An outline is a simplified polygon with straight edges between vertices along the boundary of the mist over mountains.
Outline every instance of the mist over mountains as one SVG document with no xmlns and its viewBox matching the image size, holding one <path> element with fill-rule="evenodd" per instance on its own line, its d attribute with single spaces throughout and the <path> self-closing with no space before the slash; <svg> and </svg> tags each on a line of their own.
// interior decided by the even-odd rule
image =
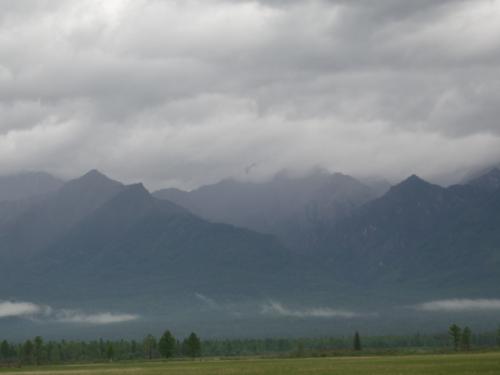
<svg viewBox="0 0 500 375">
<path fill-rule="evenodd" d="M 12 175 L 0 176 L 0 202 L 7 201 L 12 201 L 24 199 L 37 195 L 44 194 L 58 189 L 63 185 L 63 181 L 47 173 L 39 172 L 26 172 L 24 173 L 14 174 Z"/>
<path fill-rule="evenodd" d="M 155 197 L 171 201 L 187 208 L 192 212 L 208 220 L 227 223 L 261 232 L 274 234 L 290 248 L 303 252 L 314 246 L 317 241 L 316 228 L 326 222 L 332 222 L 346 217 L 363 204 L 377 197 L 379 193 L 378 187 L 372 188 L 349 176 L 338 173 L 333 174 L 320 170 L 315 170 L 304 176 L 294 177 L 283 171 L 267 182 L 259 183 L 240 182 L 232 179 L 224 180 L 216 184 L 204 186 L 189 192 L 173 189 L 164 189 L 152 193 Z"/>
<path fill-rule="evenodd" d="M 106 316 L 104 320 L 86 318 L 62 320 L 77 334 L 92 334 L 92 321 L 108 321 L 99 331 L 134 333 L 167 325 L 187 330 L 196 327 L 208 335 L 321 334 L 326 327 L 344 332 L 355 326 L 383 333 L 384 329 L 421 330 L 432 329 L 453 316 L 485 325 L 494 319 L 496 302 L 499 297 L 500 265 L 500 170 L 492 169 L 464 184 L 445 188 L 412 176 L 381 194 L 380 185 L 372 186 L 347 175 L 316 170 L 301 177 L 280 173 L 268 182 L 254 183 L 226 180 L 188 192 L 169 188 L 150 193 L 141 184 L 125 185 L 93 170 L 81 177 L 64 183 L 46 176 L 53 184 L 37 184 L 40 174 L 24 175 L 23 184 L 34 189 L 24 190 L 21 200 L 12 195 L 0 202 L 0 301 L 7 301 L 10 312 L 18 304 L 31 309 L 0 317 L 0 326 L 11 334 L 26 326 L 57 334 L 61 316 Z M 9 191 L 18 177 L 0 178 L 0 191 Z M 438 315 L 440 306 L 453 306 L 446 316 Z M 114 321 L 110 317 L 135 317 Z"/>
</svg>

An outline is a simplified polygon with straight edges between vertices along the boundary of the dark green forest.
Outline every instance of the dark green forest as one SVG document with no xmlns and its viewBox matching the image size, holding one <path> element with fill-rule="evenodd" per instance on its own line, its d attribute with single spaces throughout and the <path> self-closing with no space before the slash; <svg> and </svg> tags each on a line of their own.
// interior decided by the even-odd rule
<svg viewBox="0 0 500 375">
<path fill-rule="evenodd" d="M 446 332 L 430 335 L 417 334 L 404 336 L 363 336 L 357 332 L 353 336 L 310 338 L 226 339 L 201 340 L 194 332 L 182 340 L 175 338 L 169 330 L 158 337 L 148 333 L 142 340 L 112 340 L 74 341 L 68 340 L 46 341 L 40 336 L 21 342 L 10 342 L 6 340 L 0 341 L 0 363 L 4 366 L 35 365 L 69 363 L 81 363 L 138 360 L 149 360 L 174 358 L 221 357 L 274 356 L 305 357 L 368 354 L 407 354 L 425 352 L 446 352 L 490 349 L 500 346 L 500 328 L 495 331 L 475 334 L 467 327 L 461 328 L 453 324 Z"/>
</svg>

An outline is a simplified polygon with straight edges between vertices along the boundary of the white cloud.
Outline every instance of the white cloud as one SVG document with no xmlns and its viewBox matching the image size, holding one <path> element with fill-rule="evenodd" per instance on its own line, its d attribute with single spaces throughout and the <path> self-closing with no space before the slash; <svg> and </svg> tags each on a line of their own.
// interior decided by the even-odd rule
<svg viewBox="0 0 500 375">
<path fill-rule="evenodd" d="M 0 301 L 0 318 L 17 317 L 26 318 L 31 320 L 40 321 L 86 324 L 97 325 L 119 323 L 131 321 L 139 319 L 139 315 L 107 312 L 87 313 L 80 310 L 62 309 L 55 309 L 49 306 L 26 302 Z"/>
<path fill-rule="evenodd" d="M 415 306 L 415 308 L 422 311 L 437 312 L 462 312 L 485 311 L 500 311 L 500 299 L 447 299 L 445 300 L 438 300 L 426 302 Z"/>
<path fill-rule="evenodd" d="M 276 301 L 270 301 L 262 306 L 261 313 L 267 315 L 273 315 L 286 317 L 307 318 L 341 318 L 350 319 L 365 316 L 368 314 L 363 314 L 351 311 L 335 309 L 323 307 L 319 307 L 303 309 L 291 309 Z"/>
<path fill-rule="evenodd" d="M 107 312 L 101 313 L 91 314 L 87 314 L 80 311 L 72 310 L 60 310 L 55 314 L 55 318 L 56 322 L 85 324 L 98 325 L 120 323 L 132 321 L 137 319 L 140 317 L 138 315 L 128 314 L 119 314 Z"/>
<path fill-rule="evenodd" d="M 41 313 L 43 309 L 41 306 L 28 302 L 18 302 L 4 301 L 0 301 L 0 318 L 13 317 L 26 316 L 30 316 L 35 315 Z"/>
</svg>

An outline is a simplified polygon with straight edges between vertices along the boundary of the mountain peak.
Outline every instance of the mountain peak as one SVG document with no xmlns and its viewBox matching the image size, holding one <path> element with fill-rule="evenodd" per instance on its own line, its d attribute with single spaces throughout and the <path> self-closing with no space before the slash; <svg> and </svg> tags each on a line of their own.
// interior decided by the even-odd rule
<svg viewBox="0 0 500 375">
<path fill-rule="evenodd" d="M 468 184 L 477 187 L 482 188 L 488 190 L 495 190 L 500 188 L 500 169 L 496 167 L 489 170 L 489 171 L 482 175 L 469 181 Z"/>
<path fill-rule="evenodd" d="M 78 200 L 82 201 L 86 200 L 100 202 L 99 205 L 123 189 L 123 184 L 117 181 L 113 180 L 96 170 L 92 170 L 80 177 L 72 180 L 63 185 L 59 192 L 62 194 L 61 198 L 71 201 L 72 200 Z M 97 205 L 91 205 L 97 207 Z"/>
<path fill-rule="evenodd" d="M 187 212 L 186 210 L 166 200 L 155 199 L 144 186 L 142 183 L 134 183 L 136 184 L 125 185 L 122 191 L 115 196 L 102 207 L 99 212 L 108 212 L 104 215 L 110 215 L 113 217 L 119 218 L 128 216 L 136 218 L 154 214 L 168 214 L 168 215 Z"/>
<path fill-rule="evenodd" d="M 81 176 L 81 178 L 109 178 L 97 169 L 92 169 L 88 171 L 88 172 Z"/>
<path fill-rule="evenodd" d="M 96 169 L 93 169 L 81 176 L 69 182 L 69 184 L 74 185 L 82 185 L 86 186 L 99 185 L 120 185 L 122 184 L 108 177 Z"/>
<path fill-rule="evenodd" d="M 137 195 L 148 196 L 150 195 L 149 191 L 146 189 L 142 183 L 136 183 L 128 185 L 125 186 L 126 190 L 126 192 L 132 193 Z"/>
<path fill-rule="evenodd" d="M 397 185 L 395 186 L 414 186 L 419 185 L 424 186 L 428 186 L 433 185 L 418 176 L 414 174 L 413 174 L 407 178 Z"/>
<path fill-rule="evenodd" d="M 413 174 L 406 179 L 409 181 L 424 181 L 425 183 L 425 180 L 424 180 L 417 175 L 415 174 Z"/>
<path fill-rule="evenodd" d="M 89 170 L 88 172 L 83 175 L 103 175 L 99 170 L 94 168 L 94 169 Z"/>
<path fill-rule="evenodd" d="M 412 194 L 423 191 L 428 192 L 435 191 L 443 189 L 437 185 L 432 184 L 414 174 L 394 186 L 389 190 L 388 194 Z"/>
<path fill-rule="evenodd" d="M 134 202 L 133 204 L 141 202 L 149 201 L 152 197 L 142 183 L 134 183 L 136 184 L 125 185 L 122 191 L 114 197 L 115 201 L 123 202 L 120 204 L 127 204 Z"/>
</svg>

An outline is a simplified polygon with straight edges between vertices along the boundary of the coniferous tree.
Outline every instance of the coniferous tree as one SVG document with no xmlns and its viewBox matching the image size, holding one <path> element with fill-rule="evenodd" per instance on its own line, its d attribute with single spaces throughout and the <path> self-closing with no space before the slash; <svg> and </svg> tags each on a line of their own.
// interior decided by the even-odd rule
<svg viewBox="0 0 500 375">
<path fill-rule="evenodd" d="M 22 347 L 23 361 L 27 363 L 31 363 L 33 362 L 33 358 L 34 346 L 31 340 L 27 340 Z"/>
<path fill-rule="evenodd" d="M 144 352 L 147 359 L 152 359 L 153 357 L 154 351 L 156 350 L 157 344 L 156 340 L 154 336 L 150 334 L 149 334 L 143 339 Z"/>
<path fill-rule="evenodd" d="M 458 351 L 461 339 L 461 329 L 457 324 L 453 324 L 449 327 L 449 331 L 448 332 L 452 339 L 455 351 Z"/>
<path fill-rule="evenodd" d="M 33 353 L 35 362 L 36 365 L 40 365 L 42 361 L 43 345 L 43 341 L 42 337 L 38 336 L 36 336 L 34 340 L 34 349 Z"/>
<path fill-rule="evenodd" d="M 496 334 L 496 342 L 497 346 L 499 346 L 500 348 L 500 325 L 497 329 Z"/>
<path fill-rule="evenodd" d="M 198 336 L 194 333 L 194 332 L 190 334 L 188 338 L 184 340 L 183 345 L 183 350 L 184 354 L 188 356 L 193 358 L 201 356 L 201 342 Z"/>
<path fill-rule="evenodd" d="M 112 343 L 110 342 L 107 343 L 106 355 L 107 359 L 111 362 L 113 361 L 114 355 L 114 348 Z"/>
<path fill-rule="evenodd" d="M 353 349 L 356 351 L 361 351 L 362 349 L 361 341 L 360 337 L 359 332 L 356 331 L 354 336 L 353 343 Z"/>
<path fill-rule="evenodd" d="M 176 341 L 175 337 L 171 334 L 171 332 L 167 330 L 164 333 L 160 339 L 158 344 L 158 348 L 160 353 L 164 358 L 168 358 L 172 357 L 175 353 L 176 347 Z"/>
<path fill-rule="evenodd" d="M 137 347 L 138 346 L 136 341 L 134 340 L 132 340 L 131 343 L 131 351 L 133 356 L 135 357 L 138 350 Z"/>
<path fill-rule="evenodd" d="M 49 363 L 53 361 L 54 347 L 54 343 L 52 342 L 48 342 L 46 346 L 46 358 Z"/>
<path fill-rule="evenodd" d="M 51 351 L 51 360 L 53 363 L 57 363 L 61 362 L 62 358 L 61 351 L 61 345 L 58 343 L 56 343 L 52 346 Z"/>
<path fill-rule="evenodd" d="M 470 328 L 466 326 L 463 330 L 462 333 L 461 342 L 461 346 L 463 350 L 468 351 L 470 350 L 471 340 L 471 332 Z"/>
<path fill-rule="evenodd" d="M 104 342 L 102 338 L 100 338 L 99 341 L 99 354 L 100 358 L 104 358 L 106 353 L 105 352 L 105 346 Z"/>
<path fill-rule="evenodd" d="M 0 356 L 3 361 L 6 361 L 10 356 L 10 347 L 7 341 L 5 340 L 4 339 L 0 345 Z"/>
</svg>

